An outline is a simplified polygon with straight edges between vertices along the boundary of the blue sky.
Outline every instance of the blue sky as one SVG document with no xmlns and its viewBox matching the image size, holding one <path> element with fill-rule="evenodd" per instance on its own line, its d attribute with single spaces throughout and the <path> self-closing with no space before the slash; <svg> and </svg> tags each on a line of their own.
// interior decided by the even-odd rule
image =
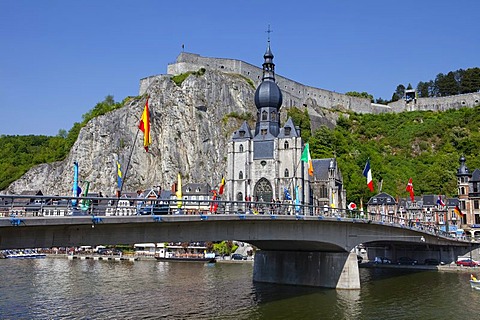
<svg viewBox="0 0 480 320">
<path fill-rule="evenodd" d="M 205 56 L 238 59 L 261 67 L 267 40 L 267 26 L 272 26 L 271 43 L 277 73 L 304 84 L 338 92 L 365 91 L 377 98 L 390 99 L 397 85 L 432 80 L 439 73 L 479 66 L 480 38 L 480 0 L 368 1 L 343 0 L 281 1 L 230 1 L 84 0 L 80 1 L 50 0 L 0 0 L 0 112 L 1 116 L 0 134 L 13 135 L 37 134 L 56 135 L 59 129 L 69 130 L 75 122 L 81 122 L 81 116 L 111 93 L 117 102 L 130 95 L 138 95 L 139 79 L 152 75 L 166 73 L 167 64 L 174 61 L 185 44 L 185 50 Z"/>
</svg>

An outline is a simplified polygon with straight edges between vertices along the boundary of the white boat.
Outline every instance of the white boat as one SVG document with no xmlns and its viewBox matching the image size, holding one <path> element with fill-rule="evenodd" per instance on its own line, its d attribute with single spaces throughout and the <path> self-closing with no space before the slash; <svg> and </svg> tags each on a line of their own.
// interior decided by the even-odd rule
<svg viewBox="0 0 480 320">
<path fill-rule="evenodd" d="M 478 290 L 480 290 L 480 280 L 479 280 L 472 274 L 471 274 L 469 282 L 470 282 L 471 288 Z"/>
<path fill-rule="evenodd" d="M 469 280 L 470 282 L 471 288 L 478 290 L 480 290 L 480 280 Z"/>
<path fill-rule="evenodd" d="M 32 249 L 27 249 L 23 250 L 7 250 L 3 251 L 3 254 L 5 258 L 30 258 L 28 259 L 35 258 L 45 258 L 47 254 L 42 253 L 38 253 L 36 250 Z"/>
</svg>

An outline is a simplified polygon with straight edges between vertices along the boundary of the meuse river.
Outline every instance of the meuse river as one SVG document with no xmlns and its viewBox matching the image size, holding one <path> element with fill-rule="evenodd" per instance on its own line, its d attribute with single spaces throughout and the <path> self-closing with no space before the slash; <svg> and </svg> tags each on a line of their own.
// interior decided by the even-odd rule
<svg viewBox="0 0 480 320">
<path fill-rule="evenodd" d="M 480 292 L 469 288 L 469 273 L 401 270 L 397 269 L 360 268 L 362 290 L 342 290 L 252 283 L 252 263 L 221 263 L 213 264 L 146 261 L 116 261 L 70 260 L 62 258 L 47 258 L 43 259 L 0 259 L 0 319 L 236 319 L 447 319 L 480 319 Z"/>
</svg>

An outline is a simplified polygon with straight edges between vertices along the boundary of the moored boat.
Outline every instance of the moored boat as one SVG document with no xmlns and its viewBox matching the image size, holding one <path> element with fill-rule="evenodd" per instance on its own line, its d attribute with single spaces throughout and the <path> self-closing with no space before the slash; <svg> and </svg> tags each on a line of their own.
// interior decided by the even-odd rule
<svg viewBox="0 0 480 320">
<path fill-rule="evenodd" d="M 2 253 L 5 259 L 6 258 L 30 258 L 28 259 L 35 258 L 45 258 L 47 254 L 42 253 L 38 253 L 36 250 L 32 249 L 26 249 L 22 250 L 4 250 Z"/>
<path fill-rule="evenodd" d="M 212 263 L 216 262 L 215 258 L 215 254 L 207 252 L 207 248 L 203 244 L 199 243 L 191 243 L 187 245 L 163 244 L 159 244 L 158 249 L 155 253 L 155 259 L 162 261 L 174 261 L 197 262 L 201 262 Z"/>
</svg>

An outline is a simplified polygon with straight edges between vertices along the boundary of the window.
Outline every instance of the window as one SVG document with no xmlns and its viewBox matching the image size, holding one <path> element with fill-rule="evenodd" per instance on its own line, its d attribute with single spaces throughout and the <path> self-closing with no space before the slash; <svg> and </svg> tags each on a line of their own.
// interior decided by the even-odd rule
<svg viewBox="0 0 480 320">
<path fill-rule="evenodd" d="M 271 121 L 275 121 L 276 119 L 276 113 L 277 112 L 273 111 L 271 113 Z"/>
<path fill-rule="evenodd" d="M 285 169 L 284 176 L 286 178 L 290 177 L 289 176 L 289 170 L 287 169 Z"/>
<path fill-rule="evenodd" d="M 238 200 L 236 201 L 243 201 L 243 193 L 242 192 L 238 192 L 237 195 L 236 199 Z"/>
<path fill-rule="evenodd" d="M 291 134 L 291 128 L 289 127 L 285 127 L 284 130 L 285 135 L 288 136 Z"/>
<path fill-rule="evenodd" d="M 240 170 L 238 178 L 241 180 L 243 179 L 243 172 L 241 171 Z"/>
<path fill-rule="evenodd" d="M 200 188 L 201 187 L 197 187 L 195 191 L 196 193 L 197 191 L 197 193 L 201 191 Z"/>
<path fill-rule="evenodd" d="M 479 209 L 480 208 L 479 205 L 479 201 L 478 200 L 474 200 L 474 209 Z"/>
<path fill-rule="evenodd" d="M 261 129 L 261 135 L 266 135 L 267 133 L 267 129 Z"/>
<path fill-rule="evenodd" d="M 245 131 L 244 130 L 240 130 L 239 133 L 240 137 L 245 137 Z"/>
<path fill-rule="evenodd" d="M 239 148 L 239 152 L 243 152 L 244 151 L 243 144 L 240 144 Z"/>
<path fill-rule="evenodd" d="M 266 121 L 268 116 L 268 113 L 265 111 L 263 111 L 262 114 L 262 121 Z"/>
<path fill-rule="evenodd" d="M 284 143 L 284 149 L 289 149 L 289 143 L 290 142 L 286 141 Z"/>
</svg>

